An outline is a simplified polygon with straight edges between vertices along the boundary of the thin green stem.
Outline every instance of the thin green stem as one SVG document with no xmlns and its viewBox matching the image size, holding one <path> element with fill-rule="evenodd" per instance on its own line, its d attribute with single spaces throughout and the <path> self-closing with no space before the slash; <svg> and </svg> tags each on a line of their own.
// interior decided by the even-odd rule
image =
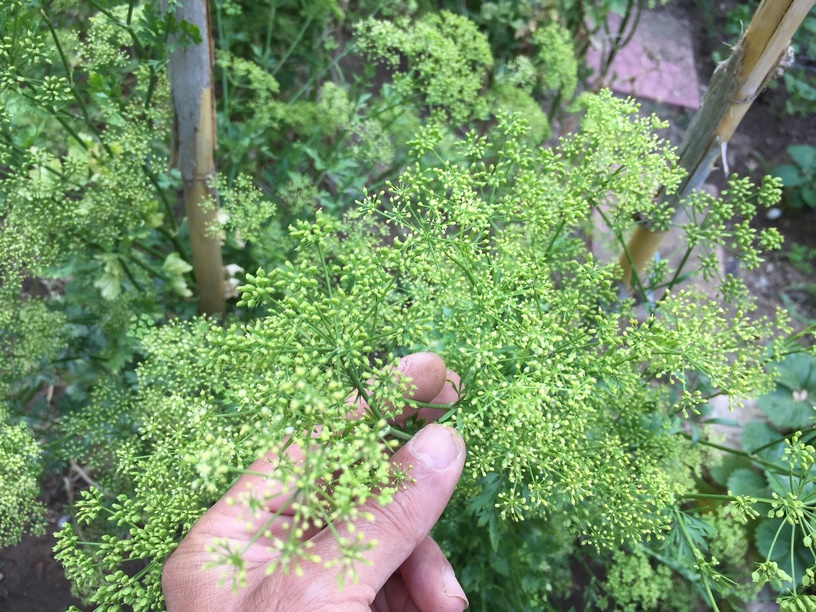
<svg viewBox="0 0 816 612">
<path fill-rule="evenodd" d="M 59 115 L 53 115 L 54 117 L 62 126 L 75 141 L 85 150 L 89 150 L 89 146 L 70 125 L 68 125 L 64 118 Z"/>
<path fill-rule="evenodd" d="M 693 251 L 693 247 L 688 247 L 684 255 L 676 269 L 674 274 L 672 278 L 669 282 L 665 284 L 667 291 L 667 296 L 669 291 L 671 292 L 680 277 L 685 266 L 690 256 Z"/>
<path fill-rule="evenodd" d="M 353 382 L 355 390 L 357 391 L 365 403 L 367 412 L 376 420 L 378 421 L 382 418 L 382 414 L 376 408 L 371 405 L 370 398 L 356 372 L 352 368 L 348 368 L 346 372 Z"/>
<path fill-rule="evenodd" d="M 766 559 L 766 563 L 770 561 L 772 557 L 775 546 L 781 532 L 781 531 L 786 523 L 785 521 L 780 521 L 780 524 L 775 534 L 769 549 L 768 555 Z"/>
<path fill-rule="evenodd" d="M 728 502 L 733 502 L 739 496 L 723 494 L 686 493 L 680 496 L 685 500 L 708 500 Z M 771 504 L 774 500 L 769 498 L 749 496 L 754 500 L 759 503 Z"/>
<path fill-rule="evenodd" d="M 17 36 L 18 28 L 16 27 L 18 23 L 22 23 L 18 19 L 19 15 L 18 14 L 19 9 L 22 5 L 22 3 L 15 3 L 14 5 L 13 14 L 11 22 L 13 25 L 11 45 L 12 52 L 11 55 L 12 59 L 16 54 L 16 48 Z"/>
<path fill-rule="evenodd" d="M 794 587 L 794 591 L 795 593 L 797 588 L 796 565 L 794 561 L 794 556 L 797 549 L 796 542 L 796 528 L 791 528 L 789 548 L 789 563 L 790 561 L 792 583 Z"/>
<path fill-rule="evenodd" d="M 400 429 L 393 425 L 389 425 L 388 432 L 387 434 L 404 441 L 408 441 L 412 439 L 413 435 L 406 432 Z"/>
<path fill-rule="evenodd" d="M 699 439 L 696 443 L 746 458 L 762 466 L 775 473 L 787 473 L 777 464 L 764 460 L 749 452 L 742 451 L 701 439 Z M 678 433 L 683 437 L 689 440 L 692 440 L 692 435 L 685 433 Z"/>
<path fill-rule="evenodd" d="M 162 270 L 159 270 L 151 266 L 147 263 L 134 256 L 131 256 L 127 258 L 133 263 L 147 272 L 150 276 L 164 280 L 169 280 L 169 275 Z"/>
<path fill-rule="evenodd" d="M 140 283 L 136 279 L 130 270 L 124 258 L 120 256 L 118 258 L 121 266 L 126 275 L 137 291 L 143 292 L 144 290 Z"/>
<path fill-rule="evenodd" d="M 168 256 L 157 249 L 147 244 L 141 242 L 135 239 L 132 244 L 138 249 L 150 254 L 158 258 L 163 261 Z"/>
<path fill-rule="evenodd" d="M 469 269 L 461 262 L 450 254 L 449 253 L 448 258 L 458 267 L 459 267 L 466 276 L 471 285 L 475 288 L 478 287 L 478 281 Z"/>
<path fill-rule="evenodd" d="M 304 23 L 300 30 L 282 58 L 280 60 L 271 74 L 273 78 L 291 55 L 305 34 L 313 19 L 313 17 L 309 16 Z"/>
<path fill-rule="evenodd" d="M 449 410 L 435 421 L 437 423 L 442 424 L 446 422 L 452 418 L 459 410 L 459 401 L 457 403 L 451 406 Z"/>
<path fill-rule="evenodd" d="M 291 104 L 298 100 L 310 87 L 327 73 L 337 66 L 345 57 L 351 53 L 350 49 L 340 54 L 337 58 L 333 59 L 325 68 L 312 74 L 296 92 L 291 96 L 287 102 L 287 104 Z"/>
<path fill-rule="evenodd" d="M 256 532 L 246 543 L 242 552 L 247 553 L 254 544 L 264 535 L 277 519 L 281 517 L 284 511 L 288 508 L 296 501 L 298 496 L 296 491 L 285 502 L 281 504 L 277 511 L 272 514 Z M 270 474 L 259 474 L 267 479 Z M 289 533 L 294 533 L 294 528 Z"/>
<path fill-rule="evenodd" d="M 185 261 L 189 263 L 192 259 L 188 251 L 185 250 L 181 242 L 178 238 L 177 234 L 169 232 L 168 230 L 162 227 L 157 227 L 156 231 L 172 243 L 176 250 Z"/>
<path fill-rule="evenodd" d="M 735 500 L 732 495 L 718 494 L 686 493 L 681 496 L 682 499 L 687 499 L 691 500 L 695 499 L 704 500 L 713 500 L 726 502 Z"/>
<path fill-rule="evenodd" d="M 158 182 L 158 180 L 147 164 L 143 164 L 143 168 L 146 173 L 148 179 L 154 187 L 165 209 L 166 214 L 175 234 L 178 229 L 172 207 L 164 191 Z M 175 239 L 173 242 L 179 252 L 184 253 L 179 242 Z"/>
<path fill-rule="evenodd" d="M 145 96 L 144 108 L 147 109 L 149 108 L 152 102 L 152 97 L 155 90 L 158 79 L 158 76 L 155 69 L 153 65 L 149 65 L 149 70 L 150 74 L 148 82 L 148 87 Z"/>
<path fill-rule="evenodd" d="M 448 410 L 452 408 L 455 404 L 435 404 L 414 400 L 406 400 L 406 404 L 412 407 L 417 408 L 424 408 L 438 410 Z"/>
<path fill-rule="evenodd" d="M 44 21 L 45 21 L 60 56 L 63 67 L 68 79 L 71 92 L 80 109 L 85 122 L 88 127 L 96 136 L 108 155 L 113 156 L 112 150 L 108 144 L 102 137 L 101 133 L 91 119 L 85 102 L 77 91 L 73 80 L 71 70 L 56 31 L 50 19 L 43 8 L 41 12 Z"/>
<path fill-rule="evenodd" d="M 686 541 L 691 550 L 700 551 L 694 543 L 687 531 L 685 523 L 680 516 L 679 512 L 676 507 L 673 511 L 675 518 L 675 523 L 679 526 Z M 709 603 L 713 609 L 719 611 L 716 601 L 712 592 L 707 578 L 702 571 L 698 571 L 698 575 L 703 585 Z"/>
<path fill-rule="evenodd" d="M 603 60 L 600 70 L 600 75 L 605 76 L 618 52 L 622 48 L 630 41 L 636 29 L 640 18 L 641 9 L 639 0 L 628 0 L 626 8 L 619 28 L 614 37 L 614 41 L 609 52 Z M 624 39 L 624 33 L 628 25 L 632 15 L 632 9 L 637 4 L 637 9 L 635 21 L 629 34 Z M 612 39 L 611 32 L 609 28 L 608 22 L 604 22 L 604 29 L 609 38 Z"/>
<path fill-rule="evenodd" d="M 46 24 L 53 39 L 64 69 L 65 69 L 69 84 L 73 89 L 73 79 L 66 56 L 65 55 L 62 46 L 59 41 L 56 31 L 50 19 L 47 15 L 44 8 L 41 8 L 41 15 Z"/>
<path fill-rule="evenodd" d="M 89 3 L 96 8 L 110 20 L 111 22 L 120 27 L 127 32 L 133 42 L 135 49 L 140 55 L 144 55 L 144 49 L 130 23 L 123 22 L 114 16 L 111 12 L 101 5 L 95 0 L 89 0 Z"/>
<path fill-rule="evenodd" d="M 27 156 L 30 152 L 15 144 L 11 139 L 11 136 L 5 129 L 2 135 L 4 143 L 14 152 L 22 156 Z M 80 187 L 75 183 L 74 183 L 63 173 L 49 165 L 42 165 L 36 168 L 39 170 L 44 170 L 56 176 L 66 183 L 76 187 Z M 14 173 L 3 169 L 2 171 L 8 176 L 12 176 Z M 21 165 L 21 163 L 14 165 Z"/>
<path fill-rule="evenodd" d="M 566 223 L 566 221 L 563 217 L 556 228 L 552 238 L 545 252 L 548 256 L 551 253 L 556 241 L 560 235 L 562 230 Z"/>
<path fill-rule="evenodd" d="M 266 18 L 267 20 L 267 28 L 263 53 L 265 61 L 268 61 L 268 58 L 271 57 L 271 42 L 273 29 L 275 22 L 278 2 L 274 0 L 271 3 L 270 11 Z"/>
<path fill-rule="evenodd" d="M 221 75 L 222 107 L 224 111 L 221 118 L 225 123 L 228 129 L 230 122 L 230 102 L 229 79 L 228 70 L 222 68 Z M 218 32 L 219 48 L 228 53 L 229 49 L 224 30 L 223 19 L 220 2 L 216 2 L 215 5 L 216 28 Z M 275 17 L 271 16 L 270 21 Z"/>
<path fill-rule="evenodd" d="M 621 246 L 623 252 L 626 257 L 630 267 L 631 273 L 631 278 L 634 280 L 638 290 L 640 299 L 645 300 L 646 296 L 646 292 L 634 263 L 634 260 L 629 251 L 627 243 L 619 231 L 615 230 L 613 226 L 601 206 L 593 202 L 592 206 L 599 214 L 604 222 L 614 233 L 616 239 Z"/>
</svg>

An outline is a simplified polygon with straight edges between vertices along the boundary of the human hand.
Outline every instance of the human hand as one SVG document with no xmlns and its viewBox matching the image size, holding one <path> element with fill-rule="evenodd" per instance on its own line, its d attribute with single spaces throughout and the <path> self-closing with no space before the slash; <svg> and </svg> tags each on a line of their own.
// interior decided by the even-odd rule
<svg viewBox="0 0 816 612">
<path fill-rule="evenodd" d="M 162 586 L 169 612 L 228 612 L 274 610 L 289 612 L 370 610 L 381 611 L 427 611 L 462 612 L 468 605 L 463 591 L 442 551 L 428 534 L 449 501 L 463 468 L 465 455 L 464 442 L 455 430 L 434 423 L 425 427 L 392 457 L 394 464 L 408 469 L 413 480 L 395 492 L 392 502 L 384 507 L 372 502 L 362 506 L 361 516 L 370 511 L 375 520 L 360 519 L 353 529 L 376 541 L 376 546 L 365 554 L 368 564 L 357 564 L 357 581 L 338 589 L 337 569 L 303 562 L 301 575 L 279 571 L 266 575 L 266 568 L 275 556 L 274 550 L 260 542 L 252 543 L 244 553 L 247 565 L 246 587 L 234 592 L 227 586 L 219 586 L 224 571 L 218 568 L 204 569 L 215 557 L 209 550 L 215 539 L 236 544 L 231 548 L 244 549 L 250 538 L 245 528 L 246 508 L 226 501 L 249 489 L 282 488 L 280 483 L 264 477 L 276 462 L 268 457 L 257 460 L 226 494 L 200 518 L 164 565 Z M 413 383 L 412 400 L 445 405 L 458 399 L 451 381 L 458 382 L 458 375 L 447 371 L 440 357 L 429 353 L 418 353 L 401 359 L 398 370 Z M 283 534 L 292 515 L 285 507 L 290 496 L 283 490 L 267 501 L 259 519 L 262 525 L 279 513 L 269 528 L 273 534 Z M 318 554 L 324 563 L 339 556 L 336 536 L 327 530 L 305 529 L 303 539 L 312 541 L 310 552 Z M 301 449 L 288 447 L 293 460 L 302 455 Z M 433 418 L 434 410 L 421 409 L 420 417 Z M 347 535 L 351 529 L 338 527 L 339 535 Z M 358 412 L 363 409 L 358 399 Z"/>
</svg>

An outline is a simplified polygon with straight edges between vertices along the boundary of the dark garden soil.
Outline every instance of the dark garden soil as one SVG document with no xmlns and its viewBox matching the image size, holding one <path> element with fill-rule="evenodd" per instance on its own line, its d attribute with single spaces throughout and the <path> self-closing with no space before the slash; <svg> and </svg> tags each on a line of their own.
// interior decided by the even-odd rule
<svg viewBox="0 0 816 612">
<path fill-rule="evenodd" d="M 56 525 L 51 522 L 48 527 L 48 535 L 40 537 L 25 536 L 17 546 L 3 550 L 0 554 L 0 608 L 6 612 L 62 612 L 72 604 L 84 609 L 80 601 L 71 596 L 70 586 L 64 575 L 62 568 L 53 558 L 52 548 L 55 541 L 52 534 Z"/>
<path fill-rule="evenodd" d="M 0 550 L 0 610 L 7 612 L 56 612 L 80 603 L 71 596 L 69 586 L 58 563 L 54 561 L 51 550 L 54 543 L 53 532 L 60 517 L 65 513 L 68 502 L 62 474 L 49 476 L 41 497 L 48 507 L 48 534 L 41 537 L 27 536 L 16 546 Z M 756 298 L 760 313 L 772 316 L 778 306 L 795 309 L 802 320 L 816 318 L 816 294 L 807 292 L 806 285 L 816 286 L 816 273 L 805 265 L 793 266 L 786 255 L 793 243 L 816 249 L 816 210 L 794 211 L 782 206 L 782 215 L 774 221 L 762 215 L 756 222 L 757 227 L 776 227 L 784 236 L 786 245 L 780 253 L 768 257 L 758 270 L 738 273 L 743 277 Z M 774 167 L 789 161 L 784 148 L 793 143 L 816 145 L 816 117 L 791 117 L 782 115 L 785 90 L 780 87 L 763 93 L 756 101 L 727 148 L 731 171 L 753 177 L 757 182 Z M 697 16 L 701 10 L 700 0 L 681 0 L 663 9 L 683 13 L 692 25 L 698 72 L 701 82 L 706 82 L 714 69 L 711 54 L 713 48 L 712 33 Z M 655 112 L 672 123 L 671 134 L 673 141 L 681 137 L 693 114 L 683 109 L 645 102 L 646 110 Z M 715 171 L 708 180 L 721 189 L 725 189 L 725 178 L 722 171 Z M 729 3 L 717 3 L 716 14 L 724 13 Z"/>
<path fill-rule="evenodd" d="M 68 500 L 63 475 L 53 474 L 46 478 L 40 498 L 47 506 L 46 523 L 46 534 L 39 537 L 25 535 L 17 546 L 0 549 L 0 609 L 4 612 L 63 612 L 72 604 L 83 610 L 89 609 L 71 595 L 70 586 L 64 575 L 62 567 L 53 557 L 52 549 L 56 541 L 53 535 L 61 518 L 65 516 Z"/>
</svg>

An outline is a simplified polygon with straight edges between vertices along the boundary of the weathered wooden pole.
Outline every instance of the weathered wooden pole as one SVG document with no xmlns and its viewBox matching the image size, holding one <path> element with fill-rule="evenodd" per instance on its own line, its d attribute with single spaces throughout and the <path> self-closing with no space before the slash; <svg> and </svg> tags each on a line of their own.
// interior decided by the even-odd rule
<svg viewBox="0 0 816 612">
<path fill-rule="evenodd" d="M 214 150 L 216 143 L 214 94 L 213 89 L 213 53 L 208 4 L 207 0 L 182 0 L 175 5 L 174 14 L 178 22 L 185 21 L 197 27 L 201 36 L 201 41 L 183 45 L 172 53 L 168 68 L 175 118 L 175 136 L 178 164 L 183 180 L 185 212 L 188 220 L 195 278 L 198 289 L 200 311 L 206 314 L 217 315 L 225 313 L 224 272 L 220 240 L 207 229 L 215 225 L 217 214 L 217 195 L 210 185 L 215 176 Z M 163 2 L 166 11 L 167 2 Z"/>
<path fill-rule="evenodd" d="M 679 165 L 689 173 L 675 195 L 665 196 L 676 210 L 680 199 L 702 186 L 718 157 L 725 154 L 726 145 L 753 102 L 769 81 L 783 68 L 789 53 L 790 39 L 814 5 L 814 0 L 763 0 L 757 9 L 746 31 L 733 50 L 729 59 L 718 66 L 713 75 L 701 107 L 693 119 L 679 149 Z M 627 250 L 618 260 L 623 272 L 621 280 L 626 289 L 630 288 L 633 275 L 643 271 L 654 255 L 665 233 L 655 232 L 643 224 L 636 228 L 628 243 Z"/>
</svg>

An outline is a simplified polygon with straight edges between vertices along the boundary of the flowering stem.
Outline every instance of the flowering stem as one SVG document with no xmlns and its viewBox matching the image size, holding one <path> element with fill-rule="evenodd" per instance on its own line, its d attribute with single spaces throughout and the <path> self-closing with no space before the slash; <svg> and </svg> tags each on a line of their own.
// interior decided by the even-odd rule
<svg viewBox="0 0 816 612">
<path fill-rule="evenodd" d="M 346 372 L 353 382 L 355 388 L 365 403 L 365 409 L 372 417 L 378 421 L 382 418 L 382 414 L 375 408 L 371 404 L 369 395 L 365 390 L 359 377 L 353 369 L 349 368 Z"/>
<path fill-rule="evenodd" d="M 387 434 L 405 441 L 408 441 L 412 439 L 413 435 L 406 432 L 392 425 L 390 425 L 388 429 L 388 433 Z"/>
<path fill-rule="evenodd" d="M 172 227 L 174 234 L 177 230 L 177 225 L 173 211 L 168 199 L 164 191 L 159 184 L 157 179 L 150 168 L 146 163 L 143 167 L 149 180 L 154 187 L 165 209 L 168 220 Z M 174 245 L 180 253 L 184 253 L 180 243 L 174 235 L 168 235 L 166 237 L 170 238 Z M 189 259 L 188 258 L 185 253 L 185 260 Z"/>
<path fill-rule="evenodd" d="M 699 550 L 690 536 L 688 532 L 684 521 L 680 516 L 679 512 L 676 507 L 673 512 L 676 523 L 679 527 L 687 544 L 692 551 L 699 552 Z M 703 585 L 709 603 L 713 609 L 719 611 L 717 604 L 710 587 L 708 577 L 700 570 L 698 570 L 698 575 Z"/>
</svg>

